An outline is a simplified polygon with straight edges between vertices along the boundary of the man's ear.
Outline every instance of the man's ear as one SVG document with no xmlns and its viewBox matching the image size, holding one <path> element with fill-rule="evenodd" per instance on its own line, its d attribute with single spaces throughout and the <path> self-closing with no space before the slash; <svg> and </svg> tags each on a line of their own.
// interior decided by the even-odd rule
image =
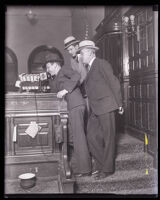
<svg viewBox="0 0 160 200">
<path fill-rule="evenodd" d="M 91 49 L 89 49 L 90 55 L 93 55 L 94 53 L 95 52 Z"/>
<path fill-rule="evenodd" d="M 77 49 L 78 51 L 79 46 L 77 43 L 75 46 L 76 51 Z"/>
</svg>

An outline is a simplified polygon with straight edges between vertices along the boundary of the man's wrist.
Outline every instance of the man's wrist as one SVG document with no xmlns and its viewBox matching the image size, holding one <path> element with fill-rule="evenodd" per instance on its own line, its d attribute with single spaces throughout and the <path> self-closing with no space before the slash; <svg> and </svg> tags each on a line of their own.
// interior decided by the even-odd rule
<svg viewBox="0 0 160 200">
<path fill-rule="evenodd" d="M 65 89 L 64 90 L 64 91 L 67 95 L 68 91 Z"/>
</svg>

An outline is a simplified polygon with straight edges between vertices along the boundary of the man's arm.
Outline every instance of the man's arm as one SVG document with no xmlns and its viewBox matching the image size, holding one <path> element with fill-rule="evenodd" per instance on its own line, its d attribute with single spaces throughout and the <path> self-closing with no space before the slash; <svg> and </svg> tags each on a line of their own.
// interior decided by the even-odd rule
<svg viewBox="0 0 160 200">
<path fill-rule="evenodd" d="M 51 92 L 56 93 L 60 90 L 57 88 L 57 83 L 56 76 L 54 80 L 53 79 L 49 79 L 49 84 Z"/>
<path fill-rule="evenodd" d="M 80 80 L 80 74 L 72 69 L 68 67 L 63 67 L 61 73 L 61 74 L 59 78 L 60 83 L 62 78 L 63 82 L 63 86 L 62 87 L 70 93 L 78 86 L 79 86 Z"/>
</svg>

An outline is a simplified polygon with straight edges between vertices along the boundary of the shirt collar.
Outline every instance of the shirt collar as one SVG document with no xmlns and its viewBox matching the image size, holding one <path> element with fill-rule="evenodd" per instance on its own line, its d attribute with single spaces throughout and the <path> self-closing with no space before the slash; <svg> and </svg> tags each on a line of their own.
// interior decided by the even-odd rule
<svg viewBox="0 0 160 200">
<path fill-rule="evenodd" d="M 92 64 L 96 57 L 93 57 L 89 63 L 89 67 L 91 68 Z"/>
<path fill-rule="evenodd" d="M 79 60 L 80 54 L 78 54 L 74 57 L 72 57 L 74 61 L 75 60 L 78 64 Z"/>
</svg>

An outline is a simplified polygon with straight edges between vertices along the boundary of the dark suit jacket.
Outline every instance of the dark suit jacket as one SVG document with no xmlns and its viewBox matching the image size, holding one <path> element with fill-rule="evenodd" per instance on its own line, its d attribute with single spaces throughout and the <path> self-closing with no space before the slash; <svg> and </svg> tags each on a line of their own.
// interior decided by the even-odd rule
<svg viewBox="0 0 160 200">
<path fill-rule="evenodd" d="M 64 66 L 60 69 L 60 70 L 57 75 L 54 79 L 49 79 L 49 83 L 51 88 L 51 92 L 57 93 L 58 92 L 64 89 L 66 89 L 69 93 L 66 94 L 65 98 L 67 102 L 68 108 L 68 110 L 70 110 L 80 105 L 84 105 L 85 103 L 81 93 L 79 87 L 80 74 L 72 69 L 68 67 Z"/>
<path fill-rule="evenodd" d="M 96 115 L 100 115 L 118 109 L 119 106 L 122 106 L 122 101 L 120 85 L 119 80 L 114 76 L 112 68 L 108 61 L 97 58 L 93 61 L 93 62 L 90 70 L 86 78 L 86 91 L 89 101 L 90 106 L 92 110 Z"/>
</svg>

